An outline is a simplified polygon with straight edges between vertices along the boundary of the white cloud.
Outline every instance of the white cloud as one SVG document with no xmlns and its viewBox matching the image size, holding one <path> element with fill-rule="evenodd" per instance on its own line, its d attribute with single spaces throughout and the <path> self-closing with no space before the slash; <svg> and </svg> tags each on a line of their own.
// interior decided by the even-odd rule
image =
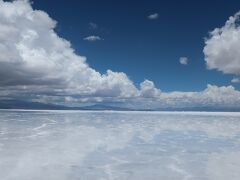
<svg viewBox="0 0 240 180">
<path fill-rule="evenodd" d="M 240 79 L 238 78 L 234 78 L 230 81 L 233 83 L 240 83 Z"/>
<path fill-rule="evenodd" d="M 149 98 L 158 98 L 160 95 L 161 91 L 159 89 L 155 88 L 155 86 L 153 82 L 148 80 L 146 80 L 140 84 L 140 92 L 142 97 Z"/>
<path fill-rule="evenodd" d="M 104 94 L 108 96 L 114 96 L 118 97 L 125 96 L 132 96 L 137 90 L 126 74 L 109 71 L 103 75 L 88 66 L 85 57 L 77 55 L 71 47 L 70 42 L 58 36 L 54 30 L 57 22 L 50 18 L 47 13 L 39 10 L 33 10 L 29 2 L 27 1 L 22 1 L 4 2 L 1 0 L 0 4 L 0 81 L 1 87 L 6 86 L 14 86 L 21 91 L 44 93 L 68 94 L 75 95 L 91 95 Z M 90 38 L 90 40 L 95 38 Z"/>
<path fill-rule="evenodd" d="M 210 36 L 205 41 L 205 46 L 203 51 L 205 55 L 205 60 L 208 68 L 211 69 L 216 69 L 223 72 L 223 73 L 236 74 L 240 74 L 240 50 L 239 52 L 240 46 L 240 28 L 239 23 L 240 11 L 233 16 L 230 17 L 226 22 L 224 26 L 220 28 L 216 28 L 212 31 L 210 32 Z"/>
<path fill-rule="evenodd" d="M 189 64 L 188 63 L 188 58 L 186 57 L 180 57 L 179 60 L 180 64 L 185 65 Z"/>
<path fill-rule="evenodd" d="M 101 37 L 93 35 L 89 36 L 88 36 L 84 38 L 84 40 L 92 42 L 96 41 L 103 40 Z"/>
<path fill-rule="evenodd" d="M 155 14 L 151 14 L 147 17 L 149 18 L 147 19 L 154 20 L 159 18 L 159 14 L 157 13 L 153 13 Z"/>
<path fill-rule="evenodd" d="M 140 97 L 136 98 L 131 102 L 132 107 L 151 108 L 155 109 L 168 107 L 171 108 L 181 108 L 179 109 L 188 108 L 199 108 L 203 107 L 216 108 L 240 108 L 240 91 L 236 90 L 233 86 L 224 86 L 220 87 L 213 85 L 208 85 L 207 88 L 202 91 L 196 92 L 182 92 L 178 91 L 170 92 L 165 92 L 158 90 L 155 96 L 150 96 L 155 98 L 145 98 L 149 96 L 146 96 L 143 100 L 143 95 Z M 145 88 L 152 90 L 154 86 L 148 85 L 145 87 L 153 87 L 151 88 Z M 142 94 L 147 91 L 144 91 L 140 94 Z M 147 95 L 151 94 L 152 93 L 147 93 Z"/>
<path fill-rule="evenodd" d="M 137 108 L 147 106 L 148 108 L 167 107 L 215 106 L 224 107 L 240 107 L 240 92 L 231 86 L 224 87 L 220 87 L 209 85 L 206 90 L 199 92 L 162 92 L 156 88 L 153 82 L 146 80 L 140 84 L 140 89 L 138 89 L 125 73 L 108 70 L 105 74 L 101 74 L 89 66 L 86 62 L 86 57 L 80 56 L 74 52 L 70 42 L 58 36 L 54 30 L 57 23 L 45 12 L 38 10 L 33 10 L 29 1 L 24 1 L 20 0 L 11 2 L 5 2 L 0 0 L 0 99 L 18 99 L 51 103 L 62 104 L 69 104 L 103 102 L 116 102 L 121 103 L 125 106 Z"/>
</svg>

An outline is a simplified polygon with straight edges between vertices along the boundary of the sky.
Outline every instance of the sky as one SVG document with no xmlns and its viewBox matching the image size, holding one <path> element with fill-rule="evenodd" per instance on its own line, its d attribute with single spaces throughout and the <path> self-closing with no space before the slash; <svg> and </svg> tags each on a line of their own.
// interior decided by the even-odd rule
<svg viewBox="0 0 240 180">
<path fill-rule="evenodd" d="M 240 1 L 233 1 L 159 1 L 155 0 L 131 1 L 83 0 L 79 1 L 69 0 L 50 1 L 46 0 L 36 1 L 19 0 L 15 1 L 0 1 L 0 99 L 26 100 L 32 102 L 38 102 L 76 106 L 82 106 L 90 104 L 108 104 L 127 107 L 149 108 L 172 107 L 201 107 L 205 106 L 216 107 L 240 107 L 240 36 L 239 19 Z"/>
</svg>

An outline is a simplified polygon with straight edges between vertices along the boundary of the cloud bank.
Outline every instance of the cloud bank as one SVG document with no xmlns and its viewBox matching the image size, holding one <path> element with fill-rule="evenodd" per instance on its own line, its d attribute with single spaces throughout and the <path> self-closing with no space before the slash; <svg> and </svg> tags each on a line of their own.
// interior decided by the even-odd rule
<svg viewBox="0 0 240 180">
<path fill-rule="evenodd" d="M 145 109 L 146 105 L 150 108 L 159 107 L 169 107 L 202 106 L 208 105 L 213 106 L 227 106 L 240 107 L 240 92 L 236 90 L 232 86 L 220 87 L 209 85 L 203 92 L 173 92 L 167 93 L 157 89 L 152 81 L 146 80 L 140 84 L 140 88 L 137 87 L 125 73 L 108 70 L 104 75 L 89 66 L 86 61 L 86 57 L 76 54 L 69 41 L 58 36 L 54 29 L 57 24 L 46 12 L 32 9 L 30 1 L 24 0 L 19 0 L 11 2 L 6 2 L 0 0 L 0 99 L 22 99 L 32 101 L 38 101 L 47 103 L 64 104 L 74 104 L 102 102 L 120 102 L 127 106 L 141 107 Z M 218 33 L 214 33 L 206 42 L 205 50 L 209 67 L 214 67 L 210 62 L 219 60 L 215 56 L 211 56 L 211 49 L 214 44 L 211 39 Z M 226 71 L 227 72 L 238 72 L 239 59 L 234 57 Z M 233 34 L 239 34 L 239 30 L 236 26 L 228 25 L 228 29 L 232 31 L 237 31 Z M 226 24 L 233 24 L 239 15 L 235 15 Z M 229 43 L 238 43 L 230 38 Z M 232 48 L 238 53 L 237 48 Z M 219 65 L 217 68 L 222 69 Z M 92 40 L 95 38 L 87 38 Z"/>
</svg>

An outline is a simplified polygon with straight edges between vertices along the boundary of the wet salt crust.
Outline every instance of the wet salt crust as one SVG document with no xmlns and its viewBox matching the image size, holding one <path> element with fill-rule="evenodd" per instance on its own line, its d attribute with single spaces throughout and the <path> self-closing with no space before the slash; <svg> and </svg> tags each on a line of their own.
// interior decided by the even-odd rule
<svg viewBox="0 0 240 180">
<path fill-rule="evenodd" d="M 240 174 L 240 113 L 218 113 L 196 112 L 116 112 L 102 111 L 34 111 L 0 110 L 0 180 L 44 180 L 48 179 L 53 180 L 125 180 L 153 180 L 157 179 L 172 180 L 190 179 L 195 180 L 239 180 Z"/>
</svg>

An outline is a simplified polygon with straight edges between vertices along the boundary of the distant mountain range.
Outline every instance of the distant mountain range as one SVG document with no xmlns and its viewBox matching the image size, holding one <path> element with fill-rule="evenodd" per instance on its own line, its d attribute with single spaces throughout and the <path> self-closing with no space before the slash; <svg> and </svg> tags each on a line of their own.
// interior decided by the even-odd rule
<svg viewBox="0 0 240 180">
<path fill-rule="evenodd" d="M 80 107 L 73 107 L 58 105 L 41 103 L 37 102 L 33 102 L 14 100 L 0 100 L 0 109 L 24 109 L 43 110 L 115 110 L 124 111 L 131 110 L 131 109 L 119 107 L 110 106 L 97 104 L 96 105 Z"/>
<path fill-rule="evenodd" d="M 234 108 L 214 107 L 216 108 L 210 107 L 192 107 L 172 108 L 168 107 L 168 108 L 145 109 L 139 109 L 119 107 L 106 105 L 101 104 L 97 104 L 89 106 L 79 107 L 71 107 L 59 105 L 41 103 L 37 102 L 33 102 L 14 100 L 0 100 L 0 109 L 20 109 L 41 110 L 104 110 L 125 111 L 199 111 L 228 112 L 240 112 L 240 108 Z"/>
</svg>

